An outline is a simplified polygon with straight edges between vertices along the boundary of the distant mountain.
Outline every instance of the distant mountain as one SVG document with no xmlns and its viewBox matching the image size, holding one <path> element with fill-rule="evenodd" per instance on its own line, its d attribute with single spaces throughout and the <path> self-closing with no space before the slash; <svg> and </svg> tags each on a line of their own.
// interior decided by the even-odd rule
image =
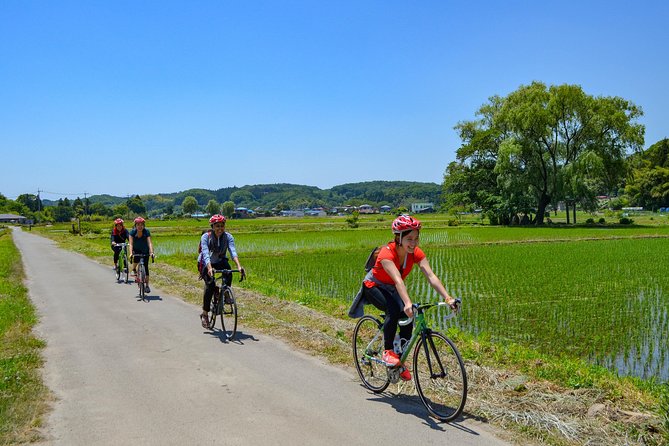
<svg viewBox="0 0 669 446">
<path fill-rule="evenodd" d="M 237 207 L 272 209 L 278 207 L 289 209 L 321 207 L 328 208 L 338 206 L 368 204 L 375 206 L 388 205 L 393 207 L 408 206 L 413 202 L 428 202 L 439 203 L 442 185 L 434 183 L 399 181 L 370 181 L 344 184 L 328 189 L 321 189 L 317 187 L 282 183 L 275 184 L 248 185 L 240 187 L 226 187 L 215 190 L 201 189 L 191 189 L 180 192 L 140 195 L 149 213 L 153 214 L 170 206 L 175 207 L 180 206 L 186 196 L 193 196 L 203 208 L 211 200 L 215 200 L 220 204 L 231 200 Z M 89 198 L 92 204 L 99 202 L 111 207 L 125 202 L 128 197 L 117 197 L 109 195 L 94 195 Z"/>
</svg>

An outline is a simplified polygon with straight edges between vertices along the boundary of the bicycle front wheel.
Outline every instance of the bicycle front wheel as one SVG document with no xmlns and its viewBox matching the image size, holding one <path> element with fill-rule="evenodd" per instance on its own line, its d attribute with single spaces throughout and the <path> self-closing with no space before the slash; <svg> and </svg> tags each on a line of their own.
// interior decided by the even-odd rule
<svg viewBox="0 0 669 446">
<path fill-rule="evenodd" d="M 467 378 L 464 363 L 459 352 L 451 340 L 437 332 L 429 332 L 417 342 L 414 352 L 413 363 L 416 389 L 422 401 L 431 415 L 442 421 L 452 421 L 460 415 L 465 405 L 467 394 Z"/>
<path fill-rule="evenodd" d="M 380 393 L 386 389 L 390 383 L 385 365 L 381 359 L 384 347 L 382 326 L 382 322 L 370 315 L 366 315 L 361 318 L 356 325 L 353 333 L 352 344 L 353 354 L 357 371 L 364 385 L 370 390 L 376 393 Z"/>
<path fill-rule="evenodd" d="M 125 276 L 124 280 L 126 284 L 129 283 L 129 272 L 128 259 L 126 255 L 124 255 L 123 258 L 123 272 L 125 275 Z"/>
<path fill-rule="evenodd" d="M 137 274 L 137 282 L 139 289 L 139 295 L 142 300 L 145 300 L 145 289 L 146 273 L 144 267 L 144 265 L 140 263 L 138 267 Z"/>
<path fill-rule="evenodd" d="M 220 304 L 222 308 L 221 313 L 221 319 L 222 327 L 228 339 L 232 339 L 235 337 L 237 328 L 237 319 L 238 315 L 237 310 L 237 306 L 232 289 L 229 287 L 225 287 L 222 294 Z"/>
</svg>

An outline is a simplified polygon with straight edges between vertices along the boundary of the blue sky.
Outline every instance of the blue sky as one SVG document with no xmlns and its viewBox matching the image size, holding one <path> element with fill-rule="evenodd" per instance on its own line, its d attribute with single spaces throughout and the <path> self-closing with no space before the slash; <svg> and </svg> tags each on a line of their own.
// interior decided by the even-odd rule
<svg viewBox="0 0 669 446">
<path fill-rule="evenodd" d="M 453 128 L 460 121 L 475 119 L 475 111 L 493 95 L 505 95 L 536 80 L 549 84 L 580 84 L 588 95 L 620 96 L 642 107 L 645 114 L 639 122 L 646 126 L 646 147 L 669 135 L 669 56 L 669 8 L 664 1 L 468 1 L 255 1 L 58 1 L 4 0 L 0 2 L 0 193 L 10 198 L 43 190 L 42 198 L 54 199 L 106 193 L 119 196 L 271 183 L 295 183 L 327 188 L 344 183 L 374 180 L 440 181 L 461 142 Z"/>
</svg>

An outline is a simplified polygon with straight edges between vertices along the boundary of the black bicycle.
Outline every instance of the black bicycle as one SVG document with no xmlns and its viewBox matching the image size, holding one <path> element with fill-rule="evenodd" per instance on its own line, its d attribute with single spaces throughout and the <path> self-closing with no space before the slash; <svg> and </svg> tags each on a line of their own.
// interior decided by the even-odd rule
<svg viewBox="0 0 669 446">
<path fill-rule="evenodd" d="M 145 259 L 150 256 L 147 254 L 134 254 L 133 252 L 133 257 L 139 258 L 139 262 L 136 269 L 136 275 L 135 282 L 137 283 L 139 290 L 139 296 L 142 300 L 146 301 L 146 289 L 148 285 L 146 283 L 146 274 Z M 155 262 L 155 257 L 151 255 L 152 262 Z"/>
<path fill-rule="evenodd" d="M 222 330 L 225 334 L 226 338 L 231 340 L 235 337 L 237 328 L 238 310 L 237 305 L 232 288 L 224 281 L 233 273 L 241 273 L 240 282 L 244 280 L 245 276 L 245 272 L 238 270 L 231 270 L 226 269 L 222 270 L 214 270 L 214 277 L 213 279 L 215 284 L 220 281 L 220 286 L 216 284 L 210 307 L 211 315 L 209 328 L 214 329 L 217 317 L 220 316 Z"/>
</svg>

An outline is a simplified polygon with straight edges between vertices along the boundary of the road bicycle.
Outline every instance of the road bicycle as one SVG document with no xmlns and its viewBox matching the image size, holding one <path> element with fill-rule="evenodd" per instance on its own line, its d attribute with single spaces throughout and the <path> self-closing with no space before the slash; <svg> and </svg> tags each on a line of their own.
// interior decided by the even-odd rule
<svg viewBox="0 0 669 446">
<path fill-rule="evenodd" d="M 147 254 L 133 254 L 133 256 L 139 259 L 139 262 L 136 269 L 136 273 L 135 282 L 137 283 L 139 290 L 139 296 L 142 300 L 146 300 L 146 274 L 145 259 L 150 256 Z M 154 256 L 151 256 L 153 262 L 154 260 Z"/>
<path fill-rule="evenodd" d="M 117 243 L 116 246 L 121 247 L 121 251 L 119 254 L 116 270 L 116 280 L 120 282 L 122 275 L 124 275 L 124 282 L 129 284 L 129 265 L 127 251 L 127 243 Z"/>
<path fill-rule="evenodd" d="M 467 397 L 467 377 L 464 363 L 460 354 L 454 343 L 445 335 L 430 328 L 425 317 L 425 311 L 435 308 L 450 307 L 446 302 L 424 304 L 414 304 L 414 317 L 400 321 L 401 326 L 416 320 L 411 339 L 402 341 L 399 366 L 391 367 L 381 359 L 384 349 L 383 322 L 384 314 L 380 319 L 370 315 L 363 316 L 356 324 L 352 340 L 353 354 L 357 371 L 365 387 L 376 393 L 382 392 L 392 383 L 399 382 L 401 369 L 413 347 L 413 371 L 416 390 L 430 415 L 441 421 L 449 422 L 455 419 L 462 413 Z M 455 316 L 456 312 L 451 312 L 444 320 Z"/>
<path fill-rule="evenodd" d="M 210 329 L 214 329 L 217 317 L 220 316 L 221 324 L 221 328 L 227 339 L 232 340 L 236 334 L 238 314 L 238 310 L 237 305 L 232 288 L 226 284 L 225 279 L 233 273 L 241 273 L 240 282 L 245 279 L 245 274 L 239 270 L 234 270 L 225 269 L 221 270 L 213 270 L 215 287 L 210 306 L 211 316 L 209 326 Z M 215 283 L 220 280 L 220 286 Z"/>
</svg>

